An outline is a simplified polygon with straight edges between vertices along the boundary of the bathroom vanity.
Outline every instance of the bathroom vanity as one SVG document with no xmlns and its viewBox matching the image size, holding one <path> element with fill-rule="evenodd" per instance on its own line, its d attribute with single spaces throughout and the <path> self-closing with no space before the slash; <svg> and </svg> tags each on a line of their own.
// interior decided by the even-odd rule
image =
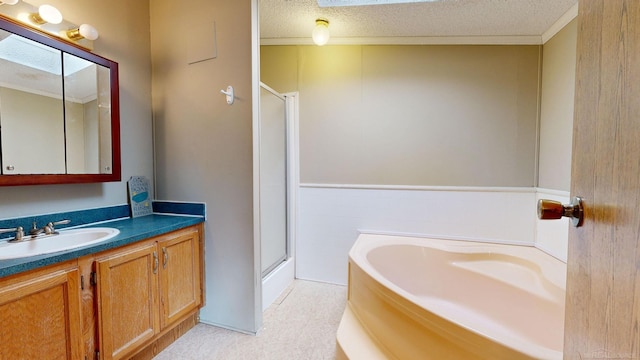
<svg viewBox="0 0 640 360">
<path fill-rule="evenodd" d="M 0 220 L 0 359 L 149 359 L 197 323 L 199 310 L 204 301 L 203 280 L 204 204 L 154 202 L 152 215 L 133 218 L 128 205 Z M 19 14 L 34 14 L 40 10 L 23 1 L 0 10 L 0 95 L 3 105 L 0 111 L 0 186 L 121 182 L 120 131 L 118 64 L 89 51 L 65 29 L 61 32 L 20 20 Z M 95 239 L 98 229 L 70 230 L 62 236 L 53 230 L 55 224 L 76 227 L 108 227 L 112 236 Z"/>
<path fill-rule="evenodd" d="M 204 302 L 203 277 L 203 217 L 192 217 L 155 214 L 139 218 L 117 220 L 106 224 L 120 230 L 120 234 L 102 243 L 70 251 L 28 258 L 0 261 L 0 354 L 2 359 L 127 359 L 132 358 L 149 359 L 197 323 L 198 311 Z"/>
</svg>

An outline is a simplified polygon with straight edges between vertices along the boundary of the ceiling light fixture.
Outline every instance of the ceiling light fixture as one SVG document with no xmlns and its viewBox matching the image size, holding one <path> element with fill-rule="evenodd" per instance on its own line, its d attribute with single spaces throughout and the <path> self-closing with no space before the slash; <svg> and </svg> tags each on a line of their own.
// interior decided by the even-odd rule
<svg viewBox="0 0 640 360">
<path fill-rule="evenodd" d="M 41 25 L 48 23 L 53 24 L 57 24 L 61 23 L 63 19 L 62 15 L 58 9 L 53 6 L 45 4 L 40 6 L 37 13 L 30 14 L 30 20 L 37 24 Z"/>
<path fill-rule="evenodd" d="M 99 33 L 96 28 L 88 24 L 82 24 L 77 28 L 66 31 L 67 37 L 72 40 L 77 41 L 85 38 L 92 41 L 97 39 L 99 37 Z"/>
<path fill-rule="evenodd" d="M 433 2 L 443 1 L 441 0 L 317 0 L 319 7 L 329 7 L 352 6 L 357 6 L 380 5 L 391 4 L 410 3 Z"/>
<path fill-rule="evenodd" d="M 0 3 L 0 5 L 6 4 L 9 5 L 14 5 L 18 3 L 20 1 L 18 0 L 1 0 Z"/>
<path fill-rule="evenodd" d="M 330 36 L 329 27 L 328 29 L 329 24 L 328 20 L 319 17 L 316 21 L 316 25 L 312 33 L 312 37 L 315 44 L 319 46 L 324 46 L 329 40 Z"/>
</svg>

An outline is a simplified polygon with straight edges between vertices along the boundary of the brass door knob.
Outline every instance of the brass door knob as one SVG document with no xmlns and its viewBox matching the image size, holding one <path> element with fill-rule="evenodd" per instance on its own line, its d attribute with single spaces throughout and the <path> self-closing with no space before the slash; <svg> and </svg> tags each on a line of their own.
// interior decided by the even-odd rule
<svg viewBox="0 0 640 360">
<path fill-rule="evenodd" d="M 584 211 L 583 204 L 583 199 L 580 197 L 573 197 L 571 203 L 572 204 L 564 205 L 557 201 L 542 199 L 539 200 L 537 210 L 538 218 L 542 220 L 557 219 L 564 217 L 568 217 L 571 219 L 573 226 L 578 227 L 583 224 Z"/>
</svg>

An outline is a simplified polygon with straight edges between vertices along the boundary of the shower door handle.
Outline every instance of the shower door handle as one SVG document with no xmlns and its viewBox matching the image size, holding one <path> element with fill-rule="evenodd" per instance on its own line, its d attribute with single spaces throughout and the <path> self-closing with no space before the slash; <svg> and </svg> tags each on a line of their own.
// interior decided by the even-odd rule
<svg viewBox="0 0 640 360">
<path fill-rule="evenodd" d="M 584 214 L 583 199 L 580 197 L 574 196 L 570 204 L 564 205 L 557 201 L 543 199 L 539 199 L 537 208 L 538 218 L 542 220 L 559 219 L 563 217 L 569 217 L 571 220 L 574 227 L 579 227 L 583 225 Z"/>
</svg>

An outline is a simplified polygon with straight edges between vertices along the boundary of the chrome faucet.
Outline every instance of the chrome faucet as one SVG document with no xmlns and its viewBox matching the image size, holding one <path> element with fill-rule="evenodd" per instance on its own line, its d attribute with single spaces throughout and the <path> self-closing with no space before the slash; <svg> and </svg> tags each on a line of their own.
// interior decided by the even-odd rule
<svg viewBox="0 0 640 360">
<path fill-rule="evenodd" d="M 55 230 L 55 226 L 60 225 L 69 224 L 70 220 L 68 219 L 64 219 L 66 220 L 62 220 L 54 222 L 49 222 L 44 228 L 45 234 L 51 235 L 52 234 L 57 234 L 59 233 Z"/>
<path fill-rule="evenodd" d="M 33 221 L 32 226 L 33 227 L 29 230 L 29 234 L 33 236 L 38 235 L 44 232 L 44 229 L 41 229 L 37 228 L 36 221 Z"/>
<path fill-rule="evenodd" d="M 15 232 L 15 238 L 8 240 L 12 242 L 17 241 L 22 241 L 24 236 L 24 232 L 23 227 L 19 226 L 15 228 L 1 229 L 0 230 L 0 234 L 4 233 Z"/>
<path fill-rule="evenodd" d="M 70 220 L 66 219 L 64 220 L 54 222 L 50 222 L 42 228 L 38 228 L 35 221 L 34 221 L 32 225 L 32 229 L 29 232 L 29 234 L 35 237 L 43 233 L 46 235 L 50 235 L 57 234 L 55 227 L 57 225 L 61 225 L 70 223 Z"/>
</svg>

